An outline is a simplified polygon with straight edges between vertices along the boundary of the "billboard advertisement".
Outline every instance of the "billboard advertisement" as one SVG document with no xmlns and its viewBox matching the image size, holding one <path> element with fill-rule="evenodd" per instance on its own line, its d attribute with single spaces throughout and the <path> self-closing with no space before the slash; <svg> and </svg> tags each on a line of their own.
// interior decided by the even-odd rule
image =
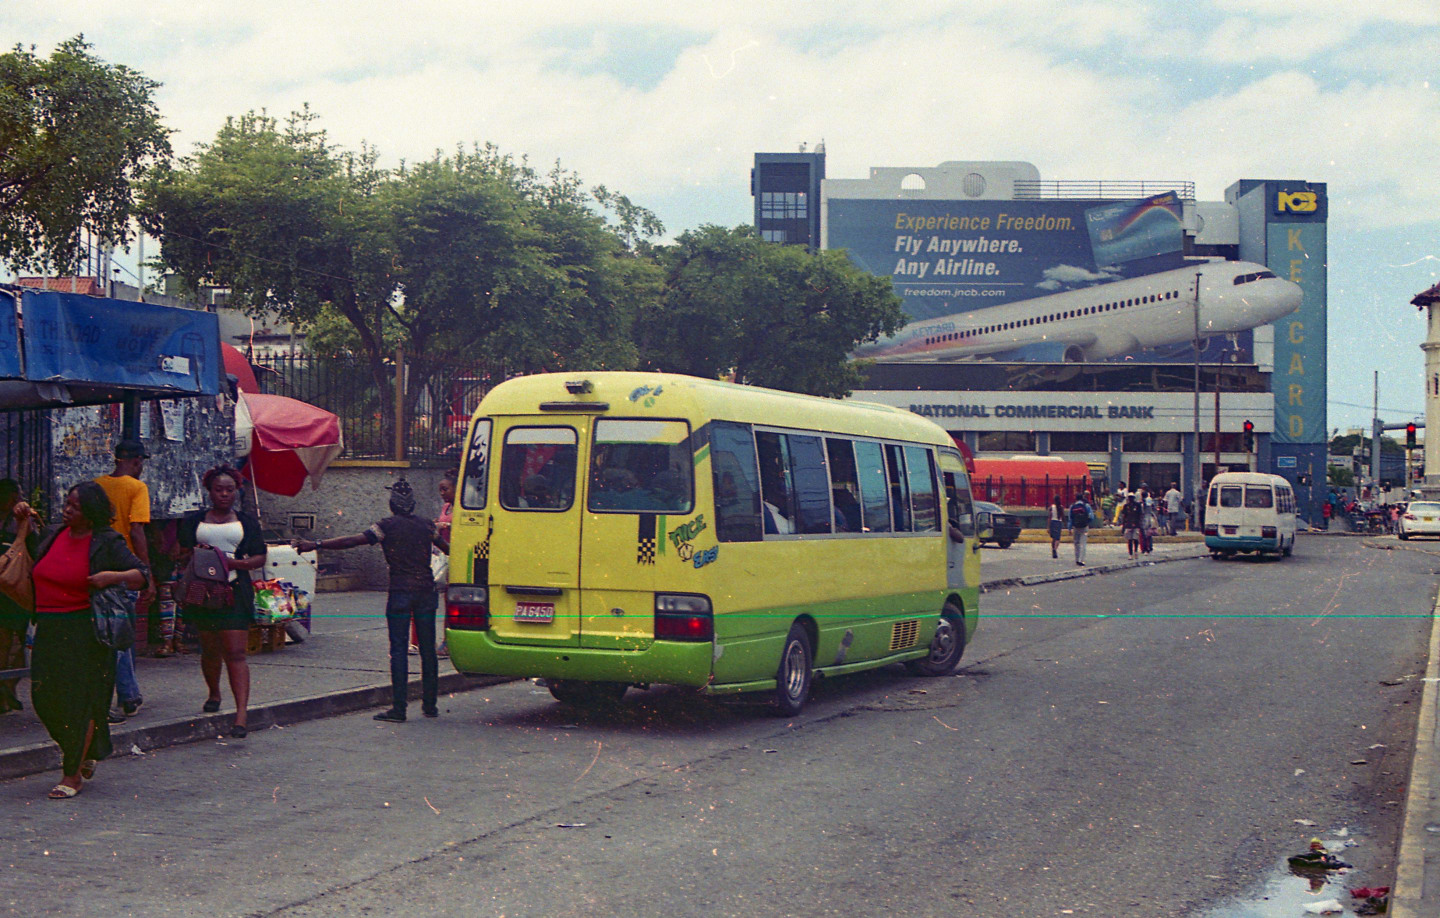
<svg viewBox="0 0 1440 918">
<path fill-rule="evenodd" d="M 856 356 L 890 360 L 940 360 L 985 359 L 1002 361 L 1077 362 L 1121 360 L 1148 362 L 1192 361 L 1198 308 L 1204 362 L 1253 363 L 1252 330 L 1299 308 L 1299 289 L 1261 265 L 1238 262 L 1185 262 L 1181 199 L 1169 193 L 1130 201 L 1058 200 L 826 199 L 826 248 L 844 249 L 856 264 L 878 275 L 890 277 L 911 322 L 895 336 L 857 350 Z"/>
</svg>

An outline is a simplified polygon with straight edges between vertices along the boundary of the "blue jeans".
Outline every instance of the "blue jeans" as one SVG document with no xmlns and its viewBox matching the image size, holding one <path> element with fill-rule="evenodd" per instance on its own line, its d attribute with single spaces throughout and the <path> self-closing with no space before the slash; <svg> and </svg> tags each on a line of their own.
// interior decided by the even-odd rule
<svg viewBox="0 0 1440 918">
<path fill-rule="evenodd" d="M 142 696 L 135 673 L 134 652 L 133 647 L 122 651 L 116 651 L 116 698 L 121 705 L 133 703 L 140 700 Z M 138 591 L 129 591 L 131 610 L 131 623 L 133 628 L 136 620 L 134 609 L 138 599 Z"/>
<path fill-rule="evenodd" d="M 438 691 L 438 663 L 436 649 L 436 614 L 438 606 L 438 594 L 433 589 L 422 591 L 390 591 L 387 598 L 386 615 L 388 629 L 393 708 L 403 712 L 407 707 L 408 681 L 408 653 L 409 635 L 412 619 L 416 629 L 420 651 L 422 694 L 422 708 L 427 711 L 436 710 Z"/>
</svg>

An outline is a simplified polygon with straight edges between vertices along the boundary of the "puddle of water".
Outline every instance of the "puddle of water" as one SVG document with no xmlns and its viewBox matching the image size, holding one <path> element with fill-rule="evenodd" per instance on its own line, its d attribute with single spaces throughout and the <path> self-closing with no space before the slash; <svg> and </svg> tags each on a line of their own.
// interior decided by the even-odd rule
<svg viewBox="0 0 1440 918">
<path fill-rule="evenodd" d="M 1301 918 L 1309 914 L 1303 909 L 1307 905 L 1330 899 L 1338 900 L 1345 909 L 1338 915 L 1354 917 L 1358 901 L 1351 898 L 1347 888 L 1364 884 L 1358 882 L 1357 871 L 1353 869 L 1323 872 L 1292 869 L 1283 857 L 1264 877 L 1258 889 L 1252 888 L 1244 894 L 1200 914 L 1199 918 Z M 1336 838 L 1333 833 L 1324 837 L 1328 850 L 1343 860 L 1351 860 L 1345 853 L 1357 840 Z"/>
</svg>

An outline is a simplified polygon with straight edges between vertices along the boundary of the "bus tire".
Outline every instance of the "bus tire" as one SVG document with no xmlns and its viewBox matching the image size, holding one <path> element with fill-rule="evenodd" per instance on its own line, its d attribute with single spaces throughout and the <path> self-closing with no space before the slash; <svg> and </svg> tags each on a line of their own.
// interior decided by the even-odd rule
<svg viewBox="0 0 1440 918">
<path fill-rule="evenodd" d="M 953 603 L 946 602 L 927 657 L 906 662 L 905 666 L 910 673 L 930 677 L 950 676 L 958 666 L 966 648 L 963 612 Z"/>
<path fill-rule="evenodd" d="M 568 680 L 549 679 L 546 684 L 552 696 L 561 703 L 576 707 L 595 709 L 607 707 L 617 704 L 627 691 L 628 685 L 624 683 L 604 682 L 588 682 Z"/>
<path fill-rule="evenodd" d="M 813 680 L 813 651 L 808 631 L 798 622 L 794 622 L 785 640 L 776 676 L 777 683 L 773 697 L 774 709 L 777 716 L 793 716 L 799 714 L 808 698 Z"/>
<path fill-rule="evenodd" d="M 1008 540 L 1003 540 L 996 543 L 997 547 L 1002 550 L 1009 548 L 1012 542 Z"/>
</svg>

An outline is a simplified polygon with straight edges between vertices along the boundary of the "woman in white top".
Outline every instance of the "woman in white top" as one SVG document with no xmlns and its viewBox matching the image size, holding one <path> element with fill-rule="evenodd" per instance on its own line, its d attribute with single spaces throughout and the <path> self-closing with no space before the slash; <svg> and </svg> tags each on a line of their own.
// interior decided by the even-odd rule
<svg viewBox="0 0 1440 918">
<path fill-rule="evenodd" d="M 178 527 L 178 542 L 185 554 L 185 564 L 196 547 L 217 549 L 228 569 L 235 600 L 229 607 L 214 609 L 186 605 L 182 607 L 183 618 L 198 629 L 202 646 L 201 669 L 209 692 L 201 710 L 210 714 L 220 709 L 220 670 L 224 666 L 237 709 L 230 735 L 238 739 L 247 736 L 247 714 L 250 679 L 246 652 L 249 632 L 254 616 L 254 593 L 249 572 L 261 568 L 266 560 L 266 548 L 257 519 L 235 508 L 238 501 L 240 474 L 232 468 L 218 465 L 201 478 L 210 500 L 210 507 L 185 516 Z"/>
</svg>

